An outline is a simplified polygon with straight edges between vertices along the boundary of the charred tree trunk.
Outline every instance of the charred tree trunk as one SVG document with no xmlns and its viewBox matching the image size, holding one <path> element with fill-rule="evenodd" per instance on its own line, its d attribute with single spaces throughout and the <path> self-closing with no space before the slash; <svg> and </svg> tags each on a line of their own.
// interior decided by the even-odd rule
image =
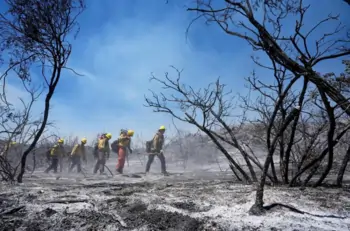
<svg viewBox="0 0 350 231">
<path fill-rule="evenodd" d="M 274 154 L 274 150 L 276 146 L 278 139 L 281 135 L 287 128 L 289 125 L 293 120 L 300 112 L 300 110 L 295 108 L 293 110 L 288 117 L 287 117 L 285 122 L 276 135 L 272 143 L 267 156 L 264 164 L 264 168 L 262 174 L 261 179 L 259 183 L 257 188 L 256 195 L 255 203 L 251 208 L 249 211 L 250 214 L 255 215 L 259 215 L 264 212 L 263 203 L 264 188 L 266 180 L 266 175 L 268 171 L 268 169 L 271 163 L 273 154 Z"/>
<path fill-rule="evenodd" d="M 306 186 L 312 178 L 317 172 L 317 171 L 320 166 L 320 164 L 318 164 L 314 166 L 311 170 L 308 176 L 307 176 L 302 184 L 302 186 Z"/>
<path fill-rule="evenodd" d="M 283 180 L 284 173 L 286 169 L 285 168 L 283 165 L 283 161 L 285 157 L 285 135 L 286 134 L 282 133 L 279 140 L 280 158 L 279 164 L 281 177 Z M 285 120 L 287 116 L 287 112 L 285 108 L 285 106 L 283 103 L 280 105 L 281 121 L 281 126 Z M 283 94 L 283 89 L 284 81 L 277 81 L 278 91 L 278 95 Z M 276 175 L 275 180 L 277 177 Z M 272 161 L 273 163 L 273 160 Z"/>
<path fill-rule="evenodd" d="M 329 129 L 327 138 L 328 148 L 329 149 L 328 154 L 328 159 L 327 166 L 324 172 L 314 186 L 315 187 L 316 187 L 322 184 L 322 183 L 329 173 L 331 169 L 333 164 L 334 150 L 333 140 L 335 132 L 336 127 L 336 123 L 334 111 L 335 110 L 330 104 L 326 95 L 323 91 L 319 89 L 320 94 L 328 115 L 329 121 Z"/>
<path fill-rule="evenodd" d="M 272 154 L 271 159 L 271 170 L 274 181 L 274 182 L 278 183 L 278 180 L 275 168 L 273 156 Z"/>
<path fill-rule="evenodd" d="M 248 157 L 248 154 L 243 150 L 239 151 L 241 152 L 245 161 L 247 165 L 251 175 L 254 182 L 257 182 L 257 177 L 253 167 Z"/>
<path fill-rule="evenodd" d="M 242 180 L 236 172 L 236 170 L 235 170 L 233 165 L 230 163 L 229 162 L 229 166 L 231 170 L 236 177 L 239 181 L 243 181 Z"/>
<path fill-rule="evenodd" d="M 285 175 L 284 171 L 285 173 L 285 167 L 283 165 L 283 161 L 285 153 L 284 150 L 285 145 L 284 142 L 284 134 L 283 136 L 282 134 L 281 139 L 279 142 L 280 156 L 280 173 L 283 180 L 283 176 Z"/>
<path fill-rule="evenodd" d="M 281 127 L 275 136 L 273 141 L 270 140 L 272 127 L 276 117 L 278 109 L 283 102 L 288 92 L 296 81 L 298 80 L 300 76 L 295 76 L 290 82 L 283 93 L 280 96 L 277 102 L 273 113 L 270 119 L 269 126 L 267 132 L 267 140 L 268 154 L 265 161 L 260 181 L 258 185 L 256 193 L 256 197 L 254 205 L 250 208 L 249 213 L 255 215 L 259 215 L 264 212 L 263 204 L 264 188 L 266 181 L 266 177 L 276 146 L 277 143 L 280 137 L 284 132 L 292 121 L 293 121 L 294 117 L 300 113 L 299 108 L 294 108 Z"/>
<path fill-rule="evenodd" d="M 35 147 L 37 143 L 45 129 L 48 120 L 50 107 L 50 101 L 53 95 L 58 82 L 60 77 L 62 67 L 59 63 L 53 67 L 53 70 L 51 80 L 53 81 L 49 88 L 49 90 L 46 96 L 45 101 L 44 116 L 40 128 L 34 137 L 34 139 L 30 146 L 25 150 L 22 156 L 21 160 L 21 164 L 20 173 L 19 173 L 17 178 L 17 182 L 22 183 L 23 181 L 23 176 L 25 172 L 26 163 L 26 159 L 29 154 Z"/>
<path fill-rule="evenodd" d="M 283 182 L 286 184 L 290 183 L 289 182 L 289 168 L 290 156 L 294 143 L 295 135 L 299 119 L 300 115 L 299 113 L 294 119 L 291 129 L 291 132 L 289 142 L 286 150 L 284 159 L 283 160 L 282 168 L 284 169 L 283 174 Z M 304 78 L 304 82 L 302 90 L 300 96 L 298 104 L 301 108 L 299 109 L 302 110 L 302 106 L 304 101 L 304 96 L 305 96 L 308 84 L 308 80 Z"/>
<path fill-rule="evenodd" d="M 342 186 L 343 178 L 347 165 L 350 159 L 350 146 L 349 146 L 345 155 L 343 159 L 337 176 L 337 180 L 336 182 L 337 186 L 341 187 Z"/>
<path fill-rule="evenodd" d="M 327 111 L 330 110 L 329 112 L 330 126 L 328 133 L 328 145 L 329 149 L 328 154 L 328 160 L 327 165 L 325 170 L 319 179 L 313 186 L 315 187 L 320 186 L 329 173 L 332 167 L 333 163 L 334 150 L 333 141 L 333 137 L 335 132 L 336 124 L 334 116 L 334 109 L 328 109 L 327 107 Z"/>
</svg>

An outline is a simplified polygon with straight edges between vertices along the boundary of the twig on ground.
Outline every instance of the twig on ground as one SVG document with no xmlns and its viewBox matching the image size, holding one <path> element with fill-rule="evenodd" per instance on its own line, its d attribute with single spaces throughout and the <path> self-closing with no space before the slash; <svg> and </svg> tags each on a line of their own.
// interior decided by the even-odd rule
<svg viewBox="0 0 350 231">
<path fill-rule="evenodd" d="M 86 199 L 69 199 L 67 200 L 55 200 L 46 202 L 46 204 L 53 203 L 67 204 L 76 203 L 85 203 L 89 201 Z"/>
<path fill-rule="evenodd" d="M 24 204 L 23 206 L 19 206 L 11 209 L 7 211 L 0 213 L 0 216 L 9 215 L 13 214 L 23 209 L 24 208 L 25 208 Z"/>
</svg>

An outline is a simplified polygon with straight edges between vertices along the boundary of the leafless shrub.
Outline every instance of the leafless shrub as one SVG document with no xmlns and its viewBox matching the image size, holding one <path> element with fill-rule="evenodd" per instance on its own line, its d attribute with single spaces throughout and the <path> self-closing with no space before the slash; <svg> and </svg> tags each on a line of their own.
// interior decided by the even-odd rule
<svg viewBox="0 0 350 231">
<path fill-rule="evenodd" d="M 0 163 L 0 175 L 3 180 L 13 182 L 18 174 L 19 167 L 23 152 L 34 138 L 40 127 L 43 118 L 38 115 L 34 118 L 31 114 L 33 106 L 40 96 L 42 92 L 42 88 L 31 88 L 28 86 L 26 81 L 22 81 L 24 88 L 28 94 L 27 99 L 21 98 L 19 100 L 21 104 L 17 105 L 7 100 L 6 93 L 3 87 L 0 96 L 0 114 L 1 126 L 0 138 L 2 142 L 1 146 Z M 47 127 L 51 125 L 51 123 L 47 123 Z M 33 155 L 33 159 L 35 162 L 34 155 Z M 39 119 L 36 117 L 39 116 Z M 32 169 L 34 169 L 33 165 Z"/>
</svg>

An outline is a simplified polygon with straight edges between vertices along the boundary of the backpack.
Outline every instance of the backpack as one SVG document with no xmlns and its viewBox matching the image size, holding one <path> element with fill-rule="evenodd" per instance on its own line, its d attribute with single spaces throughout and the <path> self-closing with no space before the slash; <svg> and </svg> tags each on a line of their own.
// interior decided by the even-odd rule
<svg viewBox="0 0 350 231">
<path fill-rule="evenodd" d="M 118 140 L 115 140 L 111 145 L 111 150 L 116 153 L 118 153 Z"/>
<path fill-rule="evenodd" d="M 146 153 L 151 153 L 152 146 L 153 140 L 149 140 L 151 141 L 146 141 Z"/>
</svg>

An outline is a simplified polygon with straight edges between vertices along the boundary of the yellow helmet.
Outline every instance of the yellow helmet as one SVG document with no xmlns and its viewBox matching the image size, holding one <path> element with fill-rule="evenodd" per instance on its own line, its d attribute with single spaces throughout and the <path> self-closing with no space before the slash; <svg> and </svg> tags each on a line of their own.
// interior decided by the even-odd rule
<svg viewBox="0 0 350 231">
<path fill-rule="evenodd" d="M 163 125 L 161 126 L 160 126 L 159 130 L 166 130 L 165 126 Z"/>
<path fill-rule="evenodd" d="M 132 130 L 128 130 L 127 133 L 127 135 L 132 137 L 134 135 L 134 131 Z"/>
<path fill-rule="evenodd" d="M 64 141 L 61 137 L 58 141 L 58 143 L 59 143 L 63 144 L 64 142 Z"/>
<path fill-rule="evenodd" d="M 85 144 L 87 143 L 87 139 L 86 138 L 82 138 L 81 141 L 84 145 Z"/>
<path fill-rule="evenodd" d="M 112 134 L 111 133 L 107 133 L 105 136 L 106 138 L 111 139 L 112 138 Z"/>
</svg>

